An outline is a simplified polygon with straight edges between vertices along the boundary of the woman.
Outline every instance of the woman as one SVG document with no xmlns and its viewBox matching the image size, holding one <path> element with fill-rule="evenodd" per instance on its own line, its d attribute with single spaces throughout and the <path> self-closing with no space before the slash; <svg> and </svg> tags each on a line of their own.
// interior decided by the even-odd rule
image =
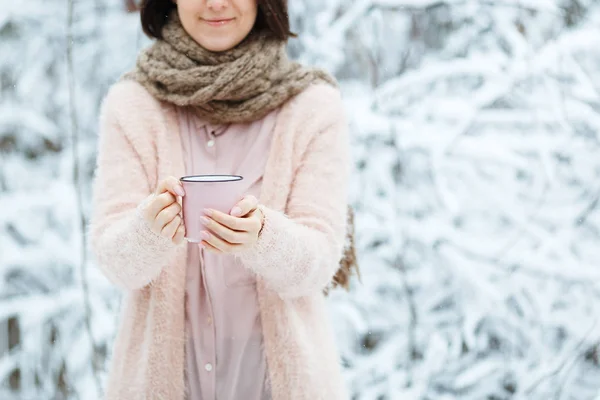
<svg viewBox="0 0 600 400">
<path fill-rule="evenodd" d="M 90 230 L 92 247 L 98 264 L 108 278 L 125 291 L 126 296 L 106 391 L 108 399 L 296 400 L 341 399 L 347 398 L 323 294 L 335 274 L 335 281 L 345 282 L 349 268 L 338 269 L 343 255 L 347 222 L 348 139 L 341 98 L 333 79 L 323 71 L 306 68 L 287 59 L 284 48 L 290 34 L 286 0 L 146 0 L 141 6 L 142 27 L 155 43 L 139 55 L 136 67 L 111 88 L 102 105 L 98 163 L 94 185 L 94 208 Z M 210 210 L 202 244 L 186 243 L 180 203 L 185 194 L 178 177 L 196 174 L 242 174 L 247 185 L 236 207 L 228 214 Z"/>
</svg>

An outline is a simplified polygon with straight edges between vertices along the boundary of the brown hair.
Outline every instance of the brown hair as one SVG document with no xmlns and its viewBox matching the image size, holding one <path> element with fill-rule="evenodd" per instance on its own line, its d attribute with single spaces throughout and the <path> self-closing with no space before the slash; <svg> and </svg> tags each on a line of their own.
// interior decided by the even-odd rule
<svg viewBox="0 0 600 400">
<path fill-rule="evenodd" d="M 350 281 L 353 276 L 356 276 L 360 283 L 361 277 L 355 247 L 355 240 L 354 209 L 350 206 L 347 207 L 347 227 L 345 247 L 342 259 L 340 261 L 338 269 L 335 274 L 332 281 L 324 291 L 326 296 L 332 288 L 341 287 L 348 291 L 350 288 Z"/>
<path fill-rule="evenodd" d="M 291 37 L 296 37 L 296 35 L 290 31 L 290 25 L 287 4 L 287 0 L 258 0 L 258 12 L 253 31 L 268 32 L 278 39 L 285 41 Z M 138 6 L 135 0 L 124 0 L 126 8 L 129 12 L 140 11 L 142 29 L 147 36 L 154 39 L 162 39 L 162 29 L 166 22 L 171 11 L 177 7 L 173 0 L 142 0 L 141 4 Z"/>
</svg>

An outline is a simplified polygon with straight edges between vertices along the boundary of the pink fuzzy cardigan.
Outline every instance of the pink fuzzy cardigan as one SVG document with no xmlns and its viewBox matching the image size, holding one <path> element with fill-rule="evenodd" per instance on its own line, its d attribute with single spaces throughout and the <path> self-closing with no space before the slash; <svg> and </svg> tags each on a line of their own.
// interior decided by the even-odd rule
<svg viewBox="0 0 600 400">
<path fill-rule="evenodd" d="M 347 185 L 349 177 L 349 155 L 347 130 L 340 93 L 328 85 L 313 85 L 286 103 L 278 114 L 273 141 L 264 176 L 260 201 L 265 207 L 266 218 L 263 233 L 254 247 L 239 255 L 243 263 L 259 276 L 257 287 L 269 374 L 274 400 L 347 400 L 341 368 L 322 290 L 331 281 L 342 255 L 346 228 Z M 177 177 L 184 175 L 184 165 L 179 127 L 174 106 L 156 100 L 140 85 L 129 80 L 114 84 L 103 102 L 100 120 L 99 152 L 93 190 L 93 213 L 89 231 L 92 250 L 98 266 L 113 283 L 126 292 L 106 390 L 108 400 L 184 400 L 184 300 L 186 273 L 186 244 L 177 245 L 149 231 L 137 209 L 155 188 L 158 181 L 169 175 Z"/>
</svg>

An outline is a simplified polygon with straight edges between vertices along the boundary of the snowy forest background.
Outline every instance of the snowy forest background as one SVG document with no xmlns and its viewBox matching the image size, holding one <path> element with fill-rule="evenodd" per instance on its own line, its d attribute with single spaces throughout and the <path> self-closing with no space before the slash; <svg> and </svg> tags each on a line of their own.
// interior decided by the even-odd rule
<svg viewBox="0 0 600 400">
<path fill-rule="evenodd" d="M 337 291 L 330 296 L 331 311 L 343 357 L 347 382 L 355 399 L 490 399 L 540 399 L 573 400 L 600 399 L 600 135 L 600 0 L 290 0 L 291 25 L 301 38 L 290 42 L 290 54 L 296 59 L 328 68 L 342 83 L 352 134 L 355 173 L 351 200 L 357 211 L 357 238 L 363 280 L 348 293 Z M 141 33 L 138 14 L 127 13 L 122 0 L 0 0 L 0 400 L 99 399 L 121 296 L 93 266 L 82 234 L 90 208 L 90 184 L 95 165 L 98 108 L 107 88 L 134 63 L 137 51 L 150 42 Z"/>
</svg>

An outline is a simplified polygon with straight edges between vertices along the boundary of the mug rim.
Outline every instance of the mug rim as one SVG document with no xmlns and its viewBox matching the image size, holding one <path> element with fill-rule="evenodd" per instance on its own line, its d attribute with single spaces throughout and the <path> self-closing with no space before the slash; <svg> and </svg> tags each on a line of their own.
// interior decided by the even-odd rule
<svg viewBox="0 0 600 400">
<path fill-rule="evenodd" d="M 194 183 L 217 183 L 238 182 L 244 179 L 243 177 L 238 175 L 220 174 L 202 174 L 198 175 L 190 175 L 184 176 L 179 179 L 181 182 Z M 201 178 L 203 177 L 214 177 L 229 178 L 227 179 L 217 179 L 208 181 L 196 180 L 191 180 L 194 178 Z"/>
</svg>

